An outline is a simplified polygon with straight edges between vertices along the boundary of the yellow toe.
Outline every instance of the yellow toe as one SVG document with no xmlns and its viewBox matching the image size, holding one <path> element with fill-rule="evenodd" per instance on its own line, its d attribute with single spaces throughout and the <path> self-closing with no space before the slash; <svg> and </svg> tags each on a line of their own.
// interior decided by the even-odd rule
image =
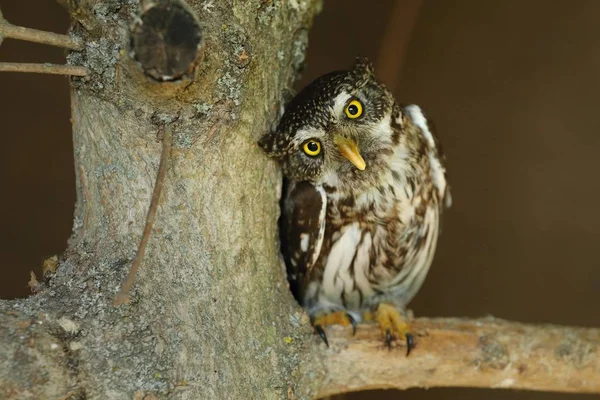
<svg viewBox="0 0 600 400">
<path fill-rule="evenodd" d="M 410 325 L 399 309 L 394 305 L 387 303 L 381 303 L 370 317 L 377 322 L 385 339 L 387 347 L 391 348 L 391 341 L 397 339 L 406 340 L 407 352 L 407 356 L 413 346 L 413 337 L 411 333 Z M 363 314 L 364 318 L 369 316 Z"/>
<path fill-rule="evenodd" d="M 328 314 L 323 314 L 313 319 L 313 326 L 319 325 L 323 327 L 330 325 L 338 325 L 347 326 L 351 324 L 351 321 L 348 315 L 345 311 L 340 311 Z"/>
</svg>

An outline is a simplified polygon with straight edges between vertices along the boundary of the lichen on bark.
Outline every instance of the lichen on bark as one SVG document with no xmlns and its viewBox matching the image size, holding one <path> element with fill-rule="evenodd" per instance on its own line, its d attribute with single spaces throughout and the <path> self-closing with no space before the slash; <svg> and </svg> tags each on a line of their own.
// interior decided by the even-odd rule
<svg viewBox="0 0 600 400">
<path fill-rule="evenodd" d="M 191 76 L 172 82 L 156 82 L 146 77 L 130 55 L 129 38 L 132 19 L 147 2 L 83 1 L 65 2 L 68 8 L 88 24 L 74 22 L 72 33 L 84 39 L 86 48 L 69 56 L 70 62 L 88 67 L 90 76 L 72 79 L 72 112 L 77 198 L 73 235 L 54 275 L 37 295 L 24 300 L 0 302 L 0 313 L 6 333 L 0 341 L 6 345 L 0 375 L 0 396 L 132 399 L 134 393 L 150 393 L 160 398 L 286 398 L 291 392 L 297 399 L 310 396 L 311 385 L 298 386 L 300 362 L 310 356 L 308 323 L 289 292 L 279 259 L 276 227 L 280 178 L 277 167 L 265 158 L 254 142 L 275 122 L 282 102 L 301 66 L 310 23 L 319 6 L 315 1 L 189 1 L 187 5 L 203 27 L 203 54 Z M 175 138 L 158 215 L 129 304 L 116 308 L 111 304 L 134 255 L 144 224 L 160 156 L 159 124 L 171 124 Z M 97 27 L 89 32 L 84 25 Z"/>
</svg>

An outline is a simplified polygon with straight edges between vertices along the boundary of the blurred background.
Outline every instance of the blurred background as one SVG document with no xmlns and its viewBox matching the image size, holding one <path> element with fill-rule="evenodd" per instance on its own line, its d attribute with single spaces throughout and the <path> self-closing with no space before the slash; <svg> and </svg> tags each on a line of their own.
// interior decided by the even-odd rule
<svg viewBox="0 0 600 400">
<path fill-rule="evenodd" d="M 327 0 L 311 31 L 306 70 L 298 88 L 325 72 L 349 67 L 357 55 L 367 56 L 374 62 L 379 76 L 394 92 L 399 102 L 420 104 L 434 121 L 447 156 L 454 204 L 444 217 L 444 229 L 434 264 L 425 285 L 410 307 L 419 316 L 493 316 L 520 321 L 590 326 L 600 326 L 600 260 L 597 251 L 600 234 L 600 38 L 600 0 L 555 1 L 537 0 L 478 1 L 474 0 L 380 0 L 368 3 L 357 0 Z M 28 293 L 29 270 L 41 275 L 42 260 L 64 250 L 70 233 L 75 199 L 68 84 L 66 77 L 0 73 L 0 181 L 2 185 L 0 200 L 0 257 L 1 261 L 0 298 L 25 297 Z M 404 392 L 382 391 L 340 396 L 335 400 L 386 399 L 406 398 L 415 399 L 584 399 L 590 396 L 509 391 L 462 389 L 413 390 Z M 0 0 L 3 16 L 13 24 L 65 33 L 69 23 L 66 12 L 53 0 Z M 0 61 L 64 63 L 64 50 L 6 39 L 0 49 Z"/>
</svg>

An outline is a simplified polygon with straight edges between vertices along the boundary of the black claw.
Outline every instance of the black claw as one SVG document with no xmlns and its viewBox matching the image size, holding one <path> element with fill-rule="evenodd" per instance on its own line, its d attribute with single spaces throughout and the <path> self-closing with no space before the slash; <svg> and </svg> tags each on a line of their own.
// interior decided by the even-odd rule
<svg viewBox="0 0 600 400">
<path fill-rule="evenodd" d="M 351 316 L 353 315 L 347 314 L 348 319 L 349 319 L 351 324 L 353 328 L 353 336 L 355 336 L 357 328 L 357 321 Z"/>
<path fill-rule="evenodd" d="M 324 330 L 321 325 L 315 325 L 314 328 L 321 338 L 325 343 L 328 348 L 329 346 L 326 334 Z"/>
<path fill-rule="evenodd" d="M 405 337 L 406 339 L 406 346 L 407 348 L 406 352 L 406 356 L 408 357 L 412 349 L 415 347 L 414 342 L 413 335 L 409 333 L 406 333 Z"/>
<path fill-rule="evenodd" d="M 385 343 L 387 346 L 389 351 L 390 349 L 391 351 L 391 346 L 393 338 L 393 337 L 389 328 L 387 329 L 386 330 L 386 334 Z"/>
</svg>

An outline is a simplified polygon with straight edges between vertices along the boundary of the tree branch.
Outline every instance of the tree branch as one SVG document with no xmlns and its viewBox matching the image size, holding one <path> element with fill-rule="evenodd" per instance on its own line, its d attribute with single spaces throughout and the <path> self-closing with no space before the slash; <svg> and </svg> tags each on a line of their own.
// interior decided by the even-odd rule
<svg viewBox="0 0 600 400">
<path fill-rule="evenodd" d="M 60 34 L 12 25 L 4 19 L 0 10 L 0 46 L 5 37 L 15 39 L 61 47 L 73 50 L 79 50 L 83 49 L 83 42 L 79 39 L 66 35 Z M 62 65 L 55 65 L 47 63 L 42 64 L 36 63 L 6 63 L 0 63 L 0 72 L 17 72 L 32 73 L 55 74 L 77 76 L 85 76 L 89 73 L 88 69 L 80 66 Z"/>
<path fill-rule="evenodd" d="M 46 64 L 30 63 L 18 63 L 0 62 L 0 72 L 11 72 L 34 73 L 53 74 L 77 76 L 86 76 L 88 73 L 88 69 L 80 66 L 66 65 L 60 65 L 45 63 Z"/>
<path fill-rule="evenodd" d="M 73 50 L 81 50 L 83 47 L 83 42 L 80 40 L 67 35 L 44 31 L 23 27 L 12 25 L 2 18 L 2 14 L 0 12 L 0 37 L 3 37 L 43 44 L 66 48 Z"/>
<path fill-rule="evenodd" d="M 328 334 L 331 349 L 325 351 L 322 360 L 325 367 L 325 378 L 318 390 L 318 397 L 359 390 L 378 389 L 404 389 L 412 387 L 460 387 L 505 388 L 565 392 L 600 393 L 600 359 L 599 355 L 600 329 L 524 324 L 491 318 L 477 320 L 457 319 L 420 319 L 414 320 L 413 327 L 417 337 L 417 348 L 406 358 L 404 348 L 388 350 L 384 348 L 380 332 L 375 325 L 360 326 L 354 339 L 350 329 L 330 328 Z"/>
</svg>

